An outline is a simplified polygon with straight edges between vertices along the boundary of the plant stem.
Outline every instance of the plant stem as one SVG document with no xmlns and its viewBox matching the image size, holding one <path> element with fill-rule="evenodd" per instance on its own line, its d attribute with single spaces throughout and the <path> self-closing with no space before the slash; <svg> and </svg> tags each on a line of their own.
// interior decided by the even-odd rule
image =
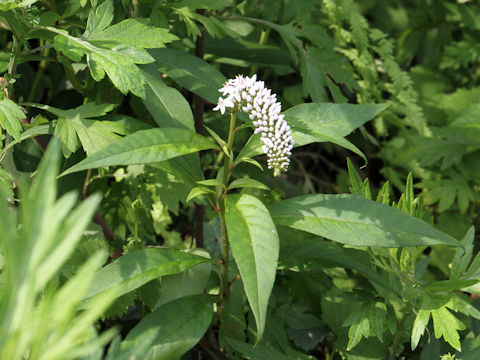
<svg viewBox="0 0 480 360">
<path fill-rule="evenodd" d="M 389 360 L 394 360 L 397 349 L 400 342 L 401 333 L 402 329 L 402 322 L 398 323 L 397 321 L 397 331 L 394 338 L 392 347 L 392 351 L 389 357 Z"/>
<path fill-rule="evenodd" d="M 32 86 L 27 99 L 27 102 L 32 102 L 35 100 L 35 96 L 37 93 L 37 91 L 43 76 L 47 66 L 47 61 L 45 60 L 41 60 L 39 64 L 37 72 Z M 46 48 L 45 51 L 44 56 L 48 56 L 50 49 L 51 48 Z"/>
<path fill-rule="evenodd" d="M 229 245 L 225 215 L 225 202 L 226 190 L 225 190 L 222 194 L 219 200 L 219 212 L 221 227 L 222 255 L 223 260 L 221 274 L 222 279 L 221 284 L 221 289 L 220 298 L 221 304 L 219 310 L 219 315 L 223 310 L 230 293 L 230 288 L 228 276 L 229 254 Z M 232 152 L 234 136 L 235 134 L 236 112 L 234 109 L 231 114 L 229 132 L 227 143 L 227 148 L 230 156 L 225 156 L 223 170 L 223 183 L 227 189 L 230 175 L 231 156 L 233 156 Z"/>
<path fill-rule="evenodd" d="M 268 40 L 271 30 L 271 28 L 268 28 L 265 30 L 262 29 L 259 41 L 258 42 L 259 45 L 265 45 Z M 253 76 L 258 70 L 258 66 L 253 65 L 251 69 L 251 76 Z"/>
<path fill-rule="evenodd" d="M 8 77 L 7 81 L 9 82 L 7 86 L 8 92 L 8 97 L 13 100 L 14 96 L 13 84 L 11 81 L 14 77 L 16 73 L 17 63 L 17 59 L 20 54 L 21 48 L 21 44 L 18 40 L 14 33 L 11 39 L 13 39 L 12 48 L 12 53 L 10 59 L 8 70 Z"/>
</svg>

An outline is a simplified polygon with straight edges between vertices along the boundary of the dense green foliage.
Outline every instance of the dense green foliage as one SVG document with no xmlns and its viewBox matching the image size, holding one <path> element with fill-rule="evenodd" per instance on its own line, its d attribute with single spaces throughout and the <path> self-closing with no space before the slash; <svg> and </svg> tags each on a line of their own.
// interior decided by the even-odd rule
<svg viewBox="0 0 480 360">
<path fill-rule="evenodd" d="M 0 0 L 0 204 L 0 359 L 82 359 L 86 360 L 149 359 L 479 359 L 480 307 L 480 258 L 475 239 L 480 168 L 480 45 L 480 5 L 470 1 L 286 0 Z M 253 76 L 275 95 L 295 145 L 287 173 L 267 168 L 265 159 L 271 160 L 264 134 L 234 99 L 219 100 L 219 89 L 238 74 Z"/>
</svg>

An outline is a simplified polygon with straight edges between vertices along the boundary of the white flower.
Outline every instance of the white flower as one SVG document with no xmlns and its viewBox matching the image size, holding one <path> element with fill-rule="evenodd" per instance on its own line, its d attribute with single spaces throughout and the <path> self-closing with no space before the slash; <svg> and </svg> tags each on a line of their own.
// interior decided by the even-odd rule
<svg viewBox="0 0 480 360">
<path fill-rule="evenodd" d="M 290 161 L 289 157 L 294 144 L 292 133 L 288 124 L 281 113 L 281 103 L 277 101 L 276 95 L 271 93 L 270 89 L 266 88 L 263 81 L 257 81 L 256 74 L 251 77 L 245 77 L 242 75 L 238 75 L 233 79 L 229 79 L 219 91 L 227 98 L 220 97 L 217 105 L 213 110 L 219 110 L 223 115 L 226 108 L 237 108 L 249 114 L 249 117 L 255 127 L 255 134 L 259 133 L 263 144 L 262 148 L 268 158 L 267 163 L 269 168 L 274 169 L 275 176 L 282 171 L 286 171 Z"/>
<path fill-rule="evenodd" d="M 218 111 L 219 109 L 222 115 L 225 113 L 225 108 L 228 107 L 234 107 L 234 102 L 233 104 L 231 97 L 224 99 L 220 97 L 219 98 L 218 103 L 216 107 L 212 110 Z"/>
</svg>

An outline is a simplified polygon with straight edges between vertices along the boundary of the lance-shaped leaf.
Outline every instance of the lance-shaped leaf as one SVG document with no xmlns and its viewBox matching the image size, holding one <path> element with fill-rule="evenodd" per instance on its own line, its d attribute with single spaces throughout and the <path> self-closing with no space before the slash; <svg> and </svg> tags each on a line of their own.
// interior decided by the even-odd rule
<svg viewBox="0 0 480 360">
<path fill-rule="evenodd" d="M 243 282 L 246 295 L 255 318 L 257 327 L 257 342 L 261 339 L 264 330 L 269 297 L 274 284 L 279 250 L 279 241 L 275 226 L 268 211 L 261 201 L 250 195 L 245 194 L 226 196 L 226 211 L 225 215 L 229 242 Z"/>
<path fill-rule="evenodd" d="M 222 87 L 226 79 L 216 68 L 203 60 L 187 53 L 171 49 L 164 48 L 151 50 L 150 53 L 156 61 L 161 70 L 169 76 L 176 82 L 187 89 L 213 103 L 216 103 L 220 94 L 217 90 Z"/>
<path fill-rule="evenodd" d="M 452 246 L 462 246 L 459 242 L 450 236 L 436 229 L 427 223 L 411 216 L 400 210 L 354 195 L 345 194 L 335 195 L 322 195 L 318 194 L 296 197 L 276 203 L 269 208 L 270 212 L 275 223 L 312 233 L 341 243 L 356 246 L 400 247 L 444 244 Z"/>
<path fill-rule="evenodd" d="M 193 295 L 174 300 L 162 305 L 157 309 L 143 318 L 130 332 L 123 343 L 125 347 L 131 342 L 135 342 L 144 337 L 149 337 L 151 332 L 155 331 L 157 334 L 146 360 L 161 360 L 178 359 L 201 339 L 209 326 L 213 315 L 212 297 L 207 295 Z"/>
<path fill-rule="evenodd" d="M 61 176 L 74 172 L 101 167 L 122 165 L 143 164 L 159 162 L 180 156 L 208 149 L 218 149 L 217 145 L 206 138 L 190 130 L 177 128 L 158 128 L 154 129 L 142 130 L 123 138 L 116 142 L 98 151 L 72 167 L 66 170 Z"/>
<path fill-rule="evenodd" d="M 134 290 L 148 282 L 156 278 L 166 275 L 170 275 L 182 272 L 196 265 L 206 262 L 212 262 L 207 258 L 187 253 L 179 250 L 164 248 L 149 248 L 132 252 L 122 256 L 112 263 L 107 265 L 99 270 L 89 290 L 83 297 L 85 306 L 94 299 L 108 294 L 108 290 L 115 288 L 119 296 Z"/>
</svg>

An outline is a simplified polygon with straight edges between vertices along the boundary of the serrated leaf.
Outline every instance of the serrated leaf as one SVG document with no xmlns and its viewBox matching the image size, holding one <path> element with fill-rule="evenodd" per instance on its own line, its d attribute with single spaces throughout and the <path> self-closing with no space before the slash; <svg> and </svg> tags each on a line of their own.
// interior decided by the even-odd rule
<svg viewBox="0 0 480 360">
<path fill-rule="evenodd" d="M 431 311 L 433 320 L 435 336 L 437 339 L 443 336 L 444 340 L 457 350 L 461 351 L 460 337 L 457 330 L 463 330 L 467 327 L 444 307 L 439 308 Z"/>
<path fill-rule="evenodd" d="M 98 271 L 92 284 L 89 290 L 83 297 L 83 303 L 84 307 L 88 307 L 92 300 L 103 296 L 112 288 L 117 289 L 118 295 L 126 294 L 138 288 L 144 284 L 156 278 L 166 275 L 176 274 L 184 271 L 194 266 L 211 260 L 206 258 L 183 252 L 179 250 L 164 248 L 149 248 L 125 254 L 112 263 L 107 265 Z"/>
<path fill-rule="evenodd" d="M 169 33 L 168 29 L 153 27 L 147 25 L 148 19 L 143 19 L 133 18 L 124 20 L 116 24 L 102 30 L 97 30 L 89 35 L 88 38 L 93 44 L 97 43 L 102 46 L 111 47 L 118 45 L 141 48 L 157 48 L 162 47 L 167 43 L 178 40 L 178 37 Z"/>
<path fill-rule="evenodd" d="M 460 246 L 460 243 L 450 236 L 434 228 L 428 224 L 401 211 L 382 204 L 353 195 L 342 194 L 340 195 L 311 195 L 296 197 L 278 202 L 269 207 L 273 219 L 276 224 L 290 227 L 315 234 L 342 243 L 355 246 L 365 246 L 398 247 L 443 244 L 453 246 Z"/>
<path fill-rule="evenodd" d="M 244 194 L 242 195 L 227 195 L 225 203 L 225 214 L 228 236 L 232 252 L 241 276 L 247 298 L 255 318 L 257 329 L 257 344 L 261 339 L 264 332 L 268 302 L 275 279 L 279 249 L 279 242 L 277 232 L 269 213 L 261 201 L 250 195 Z"/>
<path fill-rule="evenodd" d="M 411 341 L 411 347 L 412 351 L 416 348 L 422 335 L 423 335 L 426 327 L 429 321 L 430 315 L 430 310 L 420 309 L 415 319 L 412 330 Z"/>
<path fill-rule="evenodd" d="M 21 119 L 26 117 L 25 116 L 24 112 L 20 109 L 18 105 L 12 101 L 8 99 L 0 100 L 0 125 L 16 140 L 20 140 L 20 134 L 22 130 Z"/>
<path fill-rule="evenodd" d="M 74 172 L 101 167 L 111 166 L 154 163 L 174 158 L 180 156 L 208 149 L 217 149 L 216 145 L 206 138 L 190 130 L 178 128 L 158 128 L 154 129 L 142 130 L 127 136 L 100 150 L 63 172 L 61 176 Z"/>
<path fill-rule="evenodd" d="M 213 314 L 212 297 L 208 295 L 193 295 L 177 299 L 162 305 L 154 311 L 146 316 L 130 331 L 125 340 L 126 343 L 135 342 L 153 330 L 157 331 L 156 337 L 148 354 L 144 359 L 147 360 L 163 360 L 178 359 L 191 348 L 200 341 L 210 324 Z"/>
<path fill-rule="evenodd" d="M 389 190 L 390 188 L 388 180 L 382 187 L 377 196 L 377 197 L 376 201 L 385 205 L 389 205 L 390 203 L 390 195 Z"/>
<path fill-rule="evenodd" d="M 383 332 L 385 321 L 385 320 L 387 313 L 387 309 L 384 303 L 380 302 L 376 302 L 373 308 L 373 314 L 374 312 L 373 319 L 375 321 L 370 321 L 374 324 L 373 326 L 377 337 L 382 343 L 383 341 Z"/>
</svg>

